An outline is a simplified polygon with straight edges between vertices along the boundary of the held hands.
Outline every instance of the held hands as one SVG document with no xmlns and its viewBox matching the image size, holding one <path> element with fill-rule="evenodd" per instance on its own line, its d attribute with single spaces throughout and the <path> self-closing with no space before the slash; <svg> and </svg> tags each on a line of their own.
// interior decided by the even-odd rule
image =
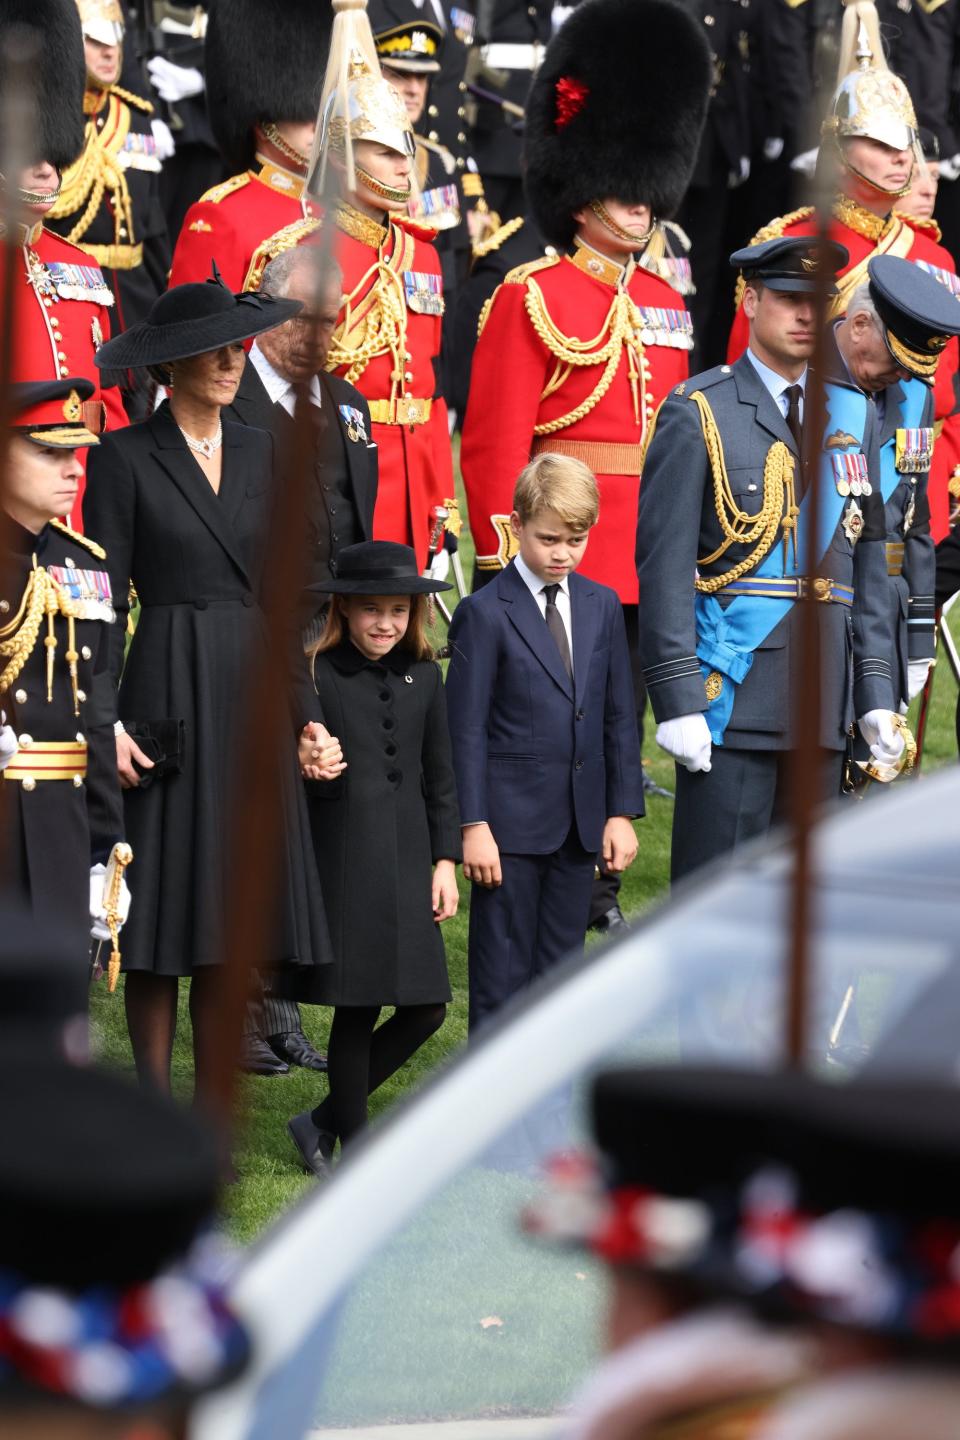
<svg viewBox="0 0 960 1440">
<path fill-rule="evenodd" d="M 140 776 L 136 770 L 134 762 L 147 770 L 154 768 L 154 764 L 137 745 L 128 733 L 121 733 L 116 736 L 117 766 L 121 787 L 124 789 L 137 787 L 140 783 Z"/>
<path fill-rule="evenodd" d="M 18 742 L 16 734 L 12 727 L 7 722 L 6 712 L 0 709 L 0 772 L 4 769 L 17 752 L 18 748 Z"/>
<path fill-rule="evenodd" d="M 656 731 L 656 742 L 691 773 L 709 772 L 711 768 L 712 741 L 708 725 L 701 711 L 661 722 Z"/>
<path fill-rule="evenodd" d="M 112 938 L 107 921 L 104 894 L 106 882 L 107 868 L 102 862 L 90 868 L 90 898 L 91 936 L 94 940 L 109 942 Z M 125 923 L 128 917 L 131 903 L 131 895 L 125 879 L 121 873 L 118 903 L 118 930 Z"/>
<path fill-rule="evenodd" d="M 463 862 L 463 873 L 467 880 L 489 888 L 496 888 L 502 884 L 502 872 L 498 847 L 488 824 L 484 822 L 463 827 L 462 832 L 464 857 Z"/>
<path fill-rule="evenodd" d="M 434 869 L 432 887 L 432 905 L 435 923 L 440 923 L 456 915 L 459 901 L 455 863 L 448 859 L 438 860 Z"/>
<path fill-rule="evenodd" d="M 298 743 L 298 756 L 303 778 L 314 780 L 329 781 L 336 779 L 347 767 L 339 740 L 329 734 L 325 726 L 317 722 L 309 722 L 302 731 Z"/>
<path fill-rule="evenodd" d="M 898 718 L 891 711 L 884 709 L 876 709 L 868 712 L 857 721 L 862 736 L 869 746 L 874 759 L 883 764 L 895 764 L 900 758 L 905 746 L 904 737 L 897 724 Z"/>
<path fill-rule="evenodd" d="M 607 869 L 614 873 L 621 873 L 633 863 L 638 852 L 638 844 L 632 822 L 625 816 L 608 817 L 604 828 L 602 844 L 602 856 Z"/>
</svg>

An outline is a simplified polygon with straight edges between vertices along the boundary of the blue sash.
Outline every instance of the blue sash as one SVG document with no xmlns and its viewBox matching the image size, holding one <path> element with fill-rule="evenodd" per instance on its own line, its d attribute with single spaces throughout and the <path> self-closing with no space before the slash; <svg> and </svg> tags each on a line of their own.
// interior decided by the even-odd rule
<svg viewBox="0 0 960 1440">
<path fill-rule="evenodd" d="M 883 444 L 880 451 L 880 485 L 884 503 L 888 502 L 906 474 L 914 477 L 929 470 L 933 438 L 932 429 L 920 426 L 930 393 L 929 388 L 919 379 L 901 380 L 900 386 L 904 396 L 900 417 L 902 424 Z M 898 447 L 902 453 L 898 457 Z"/>
<path fill-rule="evenodd" d="M 705 677 L 715 671 L 725 678 L 718 695 L 711 699 L 705 714 L 714 744 L 720 745 L 733 710 L 737 687 L 745 678 L 753 664 L 754 652 L 789 612 L 795 600 L 745 595 L 737 596 L 725 609 L 714 595 L 696 594 L 697 655 Z M 820 501 L 815 552 L 811 555 L 809 490 L 800 502 L 796 533 L 796 565 L 792 543 L 786 550 L 787 563 L 784 567 L 784 546 L 779 538 L 751 575 L 758 578 L 811 575 L 831 544 L 848 498 L 837 487 L 838 469 L 833 460 L 844 453 L 859 454 L 866 422 L 867 398 L 862 392 L 845 386 L 828 384 L 825 388 L 826 425 L 823 440 L 838 433 L 851 442 L 845 449 L 822 450 L 820 465 Z"/>
</svg>

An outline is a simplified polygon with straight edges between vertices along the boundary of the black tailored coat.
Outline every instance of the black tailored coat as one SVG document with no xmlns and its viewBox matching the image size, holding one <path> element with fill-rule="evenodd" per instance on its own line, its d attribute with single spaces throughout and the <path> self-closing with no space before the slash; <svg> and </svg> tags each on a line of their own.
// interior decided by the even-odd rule
<svg viewBox="0 0 960 1440">
<path fill-rule="evenodd" d="M 336 962 L 316 975 L 314 987 L 298 997 L 336 1005 L 376 1006 L 442 1003 L 451 998 L 440 926 L 434 922 L 431 902 L 432 864 L 441 859 L 461 860 L 460 824 L 442 677 L 434 661 L 414 661 L 400 648 L 379 661 L 370 661 L 347 639 L 337 647 L 315 657 L 314 678 L 327 724 L 341 742 L 348 767 L 335 782 L 308 782 L 311 825 Z"/>
<path fill-rule="evenodd" d="M 9 781 L 4 784 L 2 877 L 6 886 L 20 895 L 36 917 L 55 915 L 75 941 L 77 964 L 84 964 L 89 952 L 89 872 L 92 862 L 105 861 L 113 845 L 125 835 L 113 730 L 116 710 L 108 669 L 109 602 L 81 601 L 85 614 L 75 620 L 77 660 L 77 716 L 66 655 L 70 633 L 67 619 L 58 613 L 53 617 L 54 651 L 53 683 L 49 701 L 47 694 L 47 625 L 45 619 L 25 662 L 0 696 L 0 705 L 19 740 L 18 762 L 29 762 L 31 742 L 87 742 L 86 780 Z M 52 523 L 35 536 L 6 518 L 8 548 L 1 565 L 0 620 L 7 624 L 18 612 L 34 561 L 61 581 L 73 570 L 94 577 L 105 571 L 105 563 L 90 547 L 90 542 Z M 85 579 L 85 591 L 106 589 L 102 581 Z"/>
<path fill-rule="evenodd" d="M 112 638 L 112 673 L 119 682 L 119 715 L 129 728 L 159 720 L 184 721 L 183 771 L 124 794 L 128 838 L 134 849 L 137 900 L 125 931 L 124 968 L 183 976 L 220 960 L 224 905 L 229 903 L 228 841 L 242 795 L 235 760 L 249 678 L 267 640 L 266 620 L 259 601 L 274 481 L 271 437 L 224 422 L 222 487 L 216 495 L 189 450 L 166 402 L 149 421 L 109 434 L 90 458 L 84 502 L 85 527 L 104 536 L 119 621 Z M 277 748 L 277 781 L 284 799 L 284 826 L 280 843 L 280 895 L 271 951 L 263 957 L 264 967 L 308 967 L 329 960 L 329 945 L 296 756 L 296 734 L 305 722 L 320 716 L 305 667 L 293 697 L 289 744 Z M 135 589 L 142 609 L 124 668 L 123 651 L 130 582 Z"/>
<path fill-rule="evenodd" d="M 698 389 L 707 396 L 721 437 L 731 492 L 741 511 L 756 513 L 762 497 L 764 461 L 774 441 L 782 441 L 796 458 L 797 446 L 780 410 L 745 353 L 733 366 L 721 366 L 689 378 L 663 402 L 646 458 L 639 502 L 636 554 L 640 587 L 640 658 L 657 722 L 707 709 L 704 679 L 697 659 L 694 580 L 699 557 L 714 554 L 724 538 L 716 514 L 712 475 L 697 408 L 690 398 Z M 885 548 L 882 498 L 877 485 L 870 496 L 859 499 L 864 528 L 856 543 L 847 537 L 841 515 L 820 572 L 855 591 L 853 607 L 830 603 L 818 605 L 821 656 L 820 745 L 827 750 L 844 750 L 847 730 L 856 718 L 875 708 L 895 708 L 890 659 L 893 645 Z M 794 748 L 799 683 L 798 608 L 796 604 L 755 649 L 752 667 L 738 688 L 723 744 L 730 749 L 783 750 Z M 879 476 L 875 412 L 869 405 L 862 447 L 871 476 Z M 719 561 L 698 567 L 705 578 L 724 571 L 749 555 L 752 547 L 733 543 Z M 811 444 L 808 463 L 819 463 Z"/>
</svg>

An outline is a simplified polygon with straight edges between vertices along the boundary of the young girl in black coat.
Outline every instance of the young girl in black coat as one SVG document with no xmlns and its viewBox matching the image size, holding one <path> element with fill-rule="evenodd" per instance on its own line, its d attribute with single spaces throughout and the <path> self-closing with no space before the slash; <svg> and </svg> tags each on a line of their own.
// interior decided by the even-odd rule
<svg viewBox="0 0 960 1440">
<path fill-rule="evenodd" d="M 328 1051 L 329 1096 L 317 1108 L 292 1117 L 287 1127 L 308 1170 L 325 1175 L 337 1137 L 344 1143 L 367 1125 L 367 1097 L 387 1079 L 441 1026 L 451 994 L 439 924 L 456 913 L 458 901 L 455 867 L 461 858 L 460 827 L 442 678 L 425 636 L 426 594 L 450 587 L 418 575 L 414 550 L 394 542 L 374 541 L 347 547 L 339 555 L 337 579 L 324 585 L 334 598 L 314 659 L 314 679 L 325 723 L 342 743 L 345 762 L 333 779 L 308 766 L 312 834 L 335 958 L 308 999 L 335 1006 Z M 383 1006 L 396 1007 L 392 1017 L 375 1029 Z"/>
</svg>

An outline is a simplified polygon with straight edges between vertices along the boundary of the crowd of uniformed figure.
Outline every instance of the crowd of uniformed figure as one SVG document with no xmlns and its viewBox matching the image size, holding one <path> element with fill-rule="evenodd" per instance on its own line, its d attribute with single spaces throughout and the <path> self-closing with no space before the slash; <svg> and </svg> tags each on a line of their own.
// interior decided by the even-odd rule
<svg viewBox="0 0 960 1440">
<path fill-rule="evenodd" d="M 298 1001 L 333 1004 L 330 1100 L 290 1122 L 301 1156 L 317 1172 L 366 1119 L 366 1096 L 440 1025 L 450 993 L 437 925 L 456 911 L 455 864 L 471 882 L 470 1023 L 478 1025 L 595 929 L 625 926 L 617 895 L 646 796 L 667 800 L 639 759 L 649 695 L 660 745 L 676 762 L 672 871 L 677 879 L 767 829 L 784 811 L 786 773 L 799 744 L 798 600 L 815 597 L 822 651 L 817 794 L 834 798 L 865 773 L 884 781 L 913 759 L 902 715 L 926 685 L 935 651 L 935 612 L 956 581 L 949 513 L 960 478 L 959 283 L 950 244 L 952 178 L 960 153 L 950 122 L 957 7 L 783 0 L 608 0 L 467 8 L 436 0 L 370 0 L 367 8 L 243 0 L 187 10 L 98 0 L 53 0 L 5 16 L 5 35 L 32 25 L 38 41 L 29 135 L 3 137 L 20 182 L 5 183 L 15 390 L 0 641 L 9 875 L 37 910 L 58 904 L 82 932 L 88 906 L 115 973 L 133 869 L 122 945 L 127 1020 L 140 1077 L 168 1087 L 180 978 L 188 976 L 198 1088 L 208 1086 L 218 1023 L 217 969 L 226 943 L 248 681 L 286 672 L 274 755 L 276 874 L 264 881 L 265 930 L 244 1040 L 244 1065 L 260 1075 L 328 1065 L 303 1034 Z M 425 604 L 449 618 L 450 575 L 461 592 L 448 634 L 447 702 L 423 627 Z M 812 208 L 792 208 L 814 171 L 832 198 L 825 249 Z M 806 384 L 817 345 L 827 428 L 817 437 Z M 476 557 L 469 576 L 457 546 L 466 522 Z M 816 535 L 807 502 L 815 478 L 822 497 Z M 466 515 L 454 479 L 458 436 Z"/>
</svg>

